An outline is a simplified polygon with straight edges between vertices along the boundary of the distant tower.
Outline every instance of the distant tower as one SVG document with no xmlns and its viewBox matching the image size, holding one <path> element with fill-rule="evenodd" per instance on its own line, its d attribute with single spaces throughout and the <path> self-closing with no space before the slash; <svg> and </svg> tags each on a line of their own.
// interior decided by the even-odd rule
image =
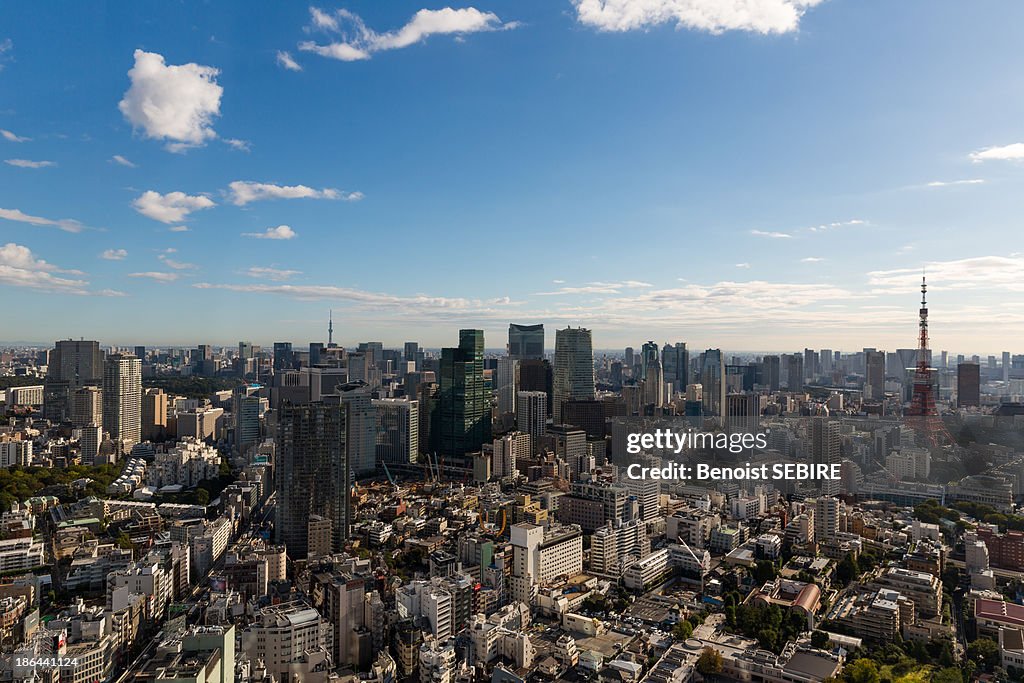
<svg viewBox="0 0 1024 683">
<path fill-rule="evenodd" d="M 328 346 L 333 348 L 333 311 L 331 308 L 329 311 L 328 340 Z"/>
<path fill-rule="evenodd" d="M 935 446 L 942 440 L 949 444 L 952 440 L 939 416 L 936 404 L 935 387 L 933 379 L 934 369 L 929 366 L 928 310 L 926 300 L 927 287 L 925 276 L 922 276 L 921 291 L 922 295 L 921 306 L 919 310 L 919 335 L 916 366 L 914 375 L 911 405 L 906 412 L 908 426 L 917 431 L 920 437 Z"/>
</svg>

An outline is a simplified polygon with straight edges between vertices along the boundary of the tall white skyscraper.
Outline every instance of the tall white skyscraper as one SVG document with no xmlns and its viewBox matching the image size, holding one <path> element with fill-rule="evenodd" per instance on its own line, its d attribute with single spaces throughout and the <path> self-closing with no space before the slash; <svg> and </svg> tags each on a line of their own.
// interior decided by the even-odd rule
<svg viewBox="0 0 1024 683">
<path fill-rule="evenodd" d="M 567 328 L 563 330 L 556 330 L 556 337 L 553 382 L 553 415 L 555 424 L 562 424 L 562 409 L 564 402 L 572 400 L 593 400 L 595 396 L 595 381 L 591 330 L 583 328 Z"/>
<path fill-rule="evenodd" d="M 141 407 L 142 403 L 141 360 L 133 355 L 117 353 L 107 356 L 104 363 L 102 397 L 103 428 L 113 442 L 125 453 L 141 440 Z"/>
<path fill-rule="evenodd" d="M 526 433 L 530 436 L 530 453 L 535 455 L 545 433 L 547 417 L 547 393 L 538 391 L 522 391 L 517 393 L 517 424 L 519 431 Z"/>
</svg>

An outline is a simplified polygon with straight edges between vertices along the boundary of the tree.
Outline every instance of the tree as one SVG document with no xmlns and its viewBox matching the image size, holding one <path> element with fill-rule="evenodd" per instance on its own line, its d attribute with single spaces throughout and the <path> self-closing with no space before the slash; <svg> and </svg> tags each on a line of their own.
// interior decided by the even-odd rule
<svg viewBox="0 0 1024 683">
<path fill-rule="evenodd" d="M 930 679 L 930 683 L 963 683 L 963 674 L 958 668 L 944 668 L 933 672 Z"/>
<path fill-rule="evenodd" d="M 210 492 L 206 489 L 201 487 L 196 490 L 195 495 L 196 504 L 205 506 L 209 504 L 210 500 Z"/>
<path fill-rule="evenodd" d="M 124 549 L 133 549 L 134 547 L 129 537 L 126 532 L 122 531 L 118 535 L 115 540 L 118 547 Z"/>
<path fill-rule="evenodd" d="M 705 647 L 697 661 L 697 670 L 703 675 L 719 674 L 723 669 L 723 659 L 721 653 L 713 648 L 709 647 Z"/>
<path fill-rule="evenodd" d="M 753 573 L 755 581 L 759 584 L 762 584 L 775 578 L 776 574 L 776 568 L 773 562 L 765 560 L 757 560 Z"/>
<path fill-rule="evenodd" d="M 977 662 L 979 666 L 989 672 L 1000 663 L 1000 654 L 998 644 L 990 638 L 979 638 L 973 642 L 968 646 L 966 654 L 968 658 Z"/>
<path fill-rule="evenodd" d="M 849 683 L 880 683 L 881 680 L 878 666 L 873 660 L 865 658 L 861 658 L 848 665 L 843 673 L 845 680 Z"/>
<path fill-rule="evenodd" d="M 856 559 L 853 558 L 852 554 L 847 554 L 840 562 L 836 569 L 836 577 L 841 586 L 846 586 L 860 575 L 859 567 Z"/>
<path fill-rule="evenodd" d="M 829 642 L 830 638 L 825 632 L 816 630 L 811 633 L 811 643 L 813 647 L 821 649 L 825 648 Z"/>
<path fill-rule="evenodd" d="M 690 638 L 693 632 L 693 626 L 688 620 L 684 620 L 677 623 L 673 629 L 673 636 L 678 640 L 682 641 Z"/>
</svg>

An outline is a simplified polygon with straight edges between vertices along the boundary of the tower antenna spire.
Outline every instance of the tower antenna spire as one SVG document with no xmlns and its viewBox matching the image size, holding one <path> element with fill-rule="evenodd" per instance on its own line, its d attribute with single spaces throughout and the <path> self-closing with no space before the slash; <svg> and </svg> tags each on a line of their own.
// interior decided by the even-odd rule
<svg viewBox="0 0 1024 683">
<path fill-rule="evenodd" d="M 333 346 L 333 309 L 329 309 L 329 314 L 328 337 L 328 347 Z"/>
</svg>

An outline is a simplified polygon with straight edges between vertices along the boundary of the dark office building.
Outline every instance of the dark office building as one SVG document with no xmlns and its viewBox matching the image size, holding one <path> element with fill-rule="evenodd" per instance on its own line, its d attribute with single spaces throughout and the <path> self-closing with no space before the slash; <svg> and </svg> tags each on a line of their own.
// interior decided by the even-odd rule
<svg viewBox="0 0 1024 683">
<path fill-rule="evenodd" d="M 958 407 L 980 407 L 980 364 L 976 363 L 963 363 L 958 365 L 957 374 L 957 393 Z"/>
<path fill-rule="evenodd" d="M 509 324 L 508 341 L 508 354 L 510 358 L 518 360 L 539 360 L 544 358 L 545 346 L 544 328 L 542 324 L 530 325 L 513 324 Z"/>
<path fill-rule="evenodd" d="M 484 336 L 482 330 L 461 329 L 459 347 L 442 349 L 439 377 L 439 388 L 436 413 L 437 429 L 432 435 L 439 456 L 459 456 L 480 450 L 483 443 L 491 439 L 490 408 L 490 396 L 484 378 L 483 358 L 484 350 Z"/>
<path fill-rule="evenodd" d="M 281 372 L 288 369 L 293 369 L 294 366 L 292 346 L 291 342 L 275 342 L 273 345 L 273 368 L 275 373 Z"/>
<path fill-rule="evenodd" d="M 790 391 L 799 391 L 803 389 L 804 383 L 804 356 L 798 353 L 788 356 L 787 377 L 788 380 L 787 387 Z"/>
<path fill-rule="evenodd" d="M 588 439 L 599 439 L 605 437 L 605 402 L 600 400 L 571 400 L 564 403 L 562 416 L 563 424 L 574 426 L 585 431 Z"/>
<path fill-rule="evenodd" d="M 548 414 L 551 414 L 553 386 L 553 373 L 549 360 L 520 360 L 519 369 L 519 391 L 538 391 L 547 393 Z"/>
<path fill-rule="evenodd" d="M 780 387 L 780 356 L 763 356 L 761 363 L 761 384 L 773 392 L 779 391 Z"/>
<path fill-rule="evenodd" d="M 57 422 L 70 418 L 70 397 L 73 391 L 85 386 L 98 386 L 102 384 L 104 359 L 98 341 L 70 340 L 62 340 L 55 343 L 55 348 L 50 352 L 47 373 L 44 383 L 44 417 Z"/>
<path fill-rule="evenodd" d="M 338 396 L 326 396 L 324 401 L 296 404 L 286 402 L 281 407 L 278 422 L 279 447 L 275 469 L 275 484 L 277 500 L 274 532 L 276 542 L 284 544 L 292 559 L 305 559 L 308 552 L 308 525 L 311 515 L 318 515 L 331 520 L 333 550 L 340 551 L 348 535 L 350 498 L 346 432 L 348 408 Z"/>
</svg>

